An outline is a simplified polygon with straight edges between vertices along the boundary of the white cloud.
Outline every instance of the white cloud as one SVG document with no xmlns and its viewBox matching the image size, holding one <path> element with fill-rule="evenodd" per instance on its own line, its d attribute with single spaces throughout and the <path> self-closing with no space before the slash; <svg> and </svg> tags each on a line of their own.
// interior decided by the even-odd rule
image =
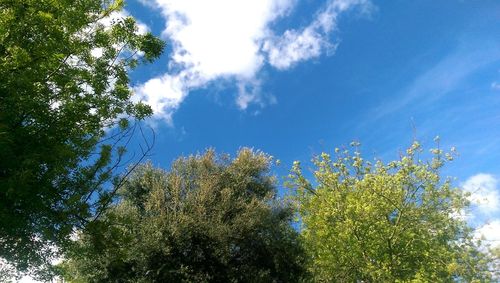
<svg viewBox="0 0 500 283">
<path fill-rule="evenodd" d="M 39 281 L 28 275 L 22 276 L 21 278 L 17 279 L 15 275 L 16 274 L 14 266 L 8 263 L 5 259 L 1 258 L 0 259 L 0 274 L 2 274 L 5 278 L 12 277 L 9 279 L 13 282 L 22 283 L 43 283 L 43 281 Z M 62 262 L 62 258 L 58 257 L 53 257 L 50 264 L 55 265 L 59 264 Z M 58 282 L 59 277 L 55 277 L 57 278 L 54 278 L 54 282 Z M 48 249 L 56 250 L 55 246 Z"/>
<path fill-rule="evenodd" d="M 108 16 L 98 21 L 98 24 L 100 24 L 107 28 L 111 27 L 113 23 L 131 16 L 129 12 L 123 9 L 123 10 L 113 12 Z M 144 23 L 136 19 L 135 19 L 137 27 L 136 33 L 142 35 L 147 34 L 145 33 L 150 32 L 150 28 Z M 91 55 L 96 58 L 100 58 L 103 54 L 103 48 L 95 48 L 91 50 Z M 142 51 L 139 51 L 135 56 L 139 57 L 144 55 Z M 114 45 L 115 48 L 119 50 L 120 46 Z M 90 30 L 95 28 L 97 26 L 91 26 Z M 88 30 L 84 32 L 89 32 Z"/>
<path fill-rule="evenodd" d="M 311 26 L 300 32 L 292 30 L 287 30 L 283 35 L 278 37 L 275 39 L 268 41 L 264 44 L 263 49 L 268 52 L 269 63 L 273 66 L 279 69 L 287 69 L 294 63 L 317 57 L 322 53 L 323 49 L 330 47 L 331 50 L 336 46 L 331 44 L 326 40 L 322 34 L 317 31 Z"/>
<path fill-rule="evenodd" d="M 473 215 L 469 214 L 467 210 L 463 209 L 459 209 L 461 210 L 455 210 L 449 215 L 453 218 L 462 221 L 466 221 L 471 220 L 473 219 Z"/>
<path fill-rule="evenodd" d="M 463 190 L 470 194 L 469 199 L 471 203 L 471 213 L 464 218 L 471 225 L 475 227 L 474 238 L 482 241 L 481 250 L 486 251 L 490 248 L 500 247 L 500 219 L 497 212 L 500 212 L 500 194 L 498 186 L 499 182 L 492 174 L 479 173 L 467 179 L 462 185 Z"/>
<path fill-rule="evenodd" d="M 500 211 L 500 195 L 498 186 L 498 181 L 493 175 L 481 173 L 468 178 L 462 186 L 464 190 L 470 194 L 469 198 L 473 206 L 477 207 L 480 213 L 488 215 Z"/>
<path fill-rule="evenodd" d="M 496 247 L 500 246 L 500 220 L 496 219 L 498 220 L 495 220 L 485 224 L 479 228 L 475 231 L 475 237 L 479 239 L 482 239 L 485 243 L 486 244 L 491 246 L 492 247 Z"/>
<path fill-rule="evenodd" d="M 127 10 L 123 9 L 123 10 L 112 12 L 109 16 L 104 18 L 98 22 L 106 27 L 111 27 L 112 23 L 131 16 L 129 12 Z M 137 26 L 138 30 L 137 31 L 138 34 L 145 34 L 150 31 L 150 28 L 144 23 L 136 19 L 135 19 Z"/>
<path fill-rule="evenodd" d="M 181 72 L 174 76 L 166 74 L 149 80 L 145 83 L 135 88 L 136 95 L 132 98 L 137 101 L 144 101 L 148 103 L 157 117 L 162 119 L 171 124 L 172 122 L 171 115 L 174 110 L 175 111 L 187 94 L 187 89 L 190 85 L 197 84 L 201 86 L 202 82 L 190 76 L 192 74 L 185 72 Z"/>
<path fill-rule="evenodd" d="M 169 73 L 152 79 L 135 88 L 139 98 L 152 105 L 157 117 L 171 122 L 171 115 L 191 90 L 205 87 L 210 83 L 222 78 L 234 82 L 239 91 L 236 103 L 240 109 L 245 109 L 252 103 L 262 105 L 274 101 L 273 98 L 264 98 L 261 92 L 261 80 L 259 73 L 266 64 L 279 69 L 286 69 L 301 61 L 307 60 L 335 50 L 336 43 L 330 40 L 331 34 L 336 28 L 339 14 L 353 7 L 361 7 L 363 12 L 372 6 L 368 0 L 330 0 L 325 3 L 311 23 L 297 29 L 288 29 L 281 35 L 272 30 L 272 24 L 278 20 L 292 14 L 297 0 L 210 0 L 142 0 L 146 5 L 158 7 L 166 21 L 166 26 L 162 35 L 172 47 L 172 53 L 169 59 Z"/>
<path fill-rule="evenodd" d="M 95 48 L 91 50 L 91 55 L 96 58 L 98 58 L 102 57 L 104 51 L 103 48 L 97 47 L 99 48 Z"/>
<path fill-rule="evenodd" d="M 38 281 L 29 276 L 24 276 L 26 277 L 22 277 L 18 283 L 43 283 L 40 281 Z"/>
<path fill-rule="evenodd" d="M 366 12 L 373 8 L 369 1 L 359 0 L 357 1 L 330 1 L 323 10 L 317 13 L 316 18 L 312 23 L 300 30 L 287 30 L 283 35 L 272 38 L 268 40 L 264 43 L 263 50 L 268 53 L 269 63 L 273 66 L 279 69 L 287 69 L 295 63 L 320 56 L 326 50 L 330 53 L 334 52 L 338 44 L 329 42 L 329 34 L 335 30 L 338 16 L 343 12 L 355 6 L 359 5 Z"/>
</svg>

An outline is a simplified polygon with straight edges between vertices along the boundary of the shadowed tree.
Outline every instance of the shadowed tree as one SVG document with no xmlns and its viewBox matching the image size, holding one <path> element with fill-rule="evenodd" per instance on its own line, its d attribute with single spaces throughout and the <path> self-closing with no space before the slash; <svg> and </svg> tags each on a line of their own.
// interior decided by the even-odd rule
<svg viewBox="0 0 500 283">
<path fill-rule="evenodd" d="M 96 222 L 81 233 L 70 258 L 61 266 L 66 278 L 75 282 L 298 282 L 304 274 L 304 259 L 297 232 L 289 225 L 293 212 L 291 207 L 276 199 L 275 179 L 269 175 L 271 158 L 262 153 L 243 148 L 233 160 L 226 155 L 218 156 L 212 151 L 208 151 L 203 155 L 177 159 L 168 172 L 145 165 L 138 169 L 120 190 L 121 201 L 105 212 L 101 221 Z"/>
</svg>

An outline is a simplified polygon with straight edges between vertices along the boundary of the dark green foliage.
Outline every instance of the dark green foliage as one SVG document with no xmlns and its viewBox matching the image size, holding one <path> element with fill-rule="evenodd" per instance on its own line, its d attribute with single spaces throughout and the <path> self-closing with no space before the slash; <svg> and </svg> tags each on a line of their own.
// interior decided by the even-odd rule
<svg viewBox="0 0 500 283">
<path fill-rule="evenodd" d="M 49 248 L 54 245 L 61 245 L 75 226 L 82 225 L 96 207 L 88 203 L 89 199 L 97 199 L 103 183 L 111 179 L 112 173 L 112 162 L 124 152 L 118 152 L 115 147 L 102 142 L 106 128 L 119 123 L 117 117 L 133 117 L 141 119 L 151 114 L 149 107 L 131 102 L 127 70 L 141 62 L 149 62 L 161 54 L 164 43 L 150 34 L 138 35 L 134 19 L 127 18 L 104 25 L 101 21 L 112 13 L 121 10 L 123 3 L 104 0 L 0 0 L 0 256 L 12 263 L 21 271 L 46 265 L 54 251 Z M 92 56 L 92 50 L 102 49 L 102 57 Z M 143 57 L 134 56 L 138 51 L 145 52 Z M 126 127 L 127 123 L 121 122 L 121 126 Z"/>
<path fill-rule="evenodd" d="M 275 198 L 274 178 L 269 175 L 270 157 L 244 148 L 233 161 L 226 156 L 216 156 L 213 151 L 207 151 L 204 155 L 178 159 L 168 173 L 146 164 L 137 170 L 120 191 L 121 201 L 104 214 L 104 218 L 81 233 L 69 260 L 62 265 L 66 278 L 78 282 L 297 282 L 304 274 L 304 259 L 297 232 L 290 226 L 292 209 Z"/>
</svg>

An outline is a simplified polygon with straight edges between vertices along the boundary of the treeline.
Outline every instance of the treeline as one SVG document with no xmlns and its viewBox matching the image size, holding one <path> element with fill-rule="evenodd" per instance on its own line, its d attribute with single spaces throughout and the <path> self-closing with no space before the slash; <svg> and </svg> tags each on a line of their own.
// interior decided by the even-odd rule
<svg viewBox="0 0 500 283">
<path fill-rule="evenodd" d="M 26 273 L 45 281 L 55 276 L 70 282 L 487 282 L 496 280 L 499 259 L 473 239 L 473 230 L 458 216 L 468 205 L 462 191 L 452 187 L 450 181 L 440 177 L 439 170 L 452 155 L 436 148 L 428 161 L 419 160 L 420 145 L 416 142 L 397 160 L 388 163 L 364 160 L 356 144 L 336 151 L 333 156 L 322 154 L 314 159 L 315 169 L 311 178 L 304 175 L 299 163 L 295 163 L 287 180 L 286 197 L 277 198 L 278 184 L 271 170 L 273 159 L 262 152 L 243 149 L 233 158 L 213 152 L 177 159 L 168 171 L 143 163 L 151 147 L 148 142 L 138 158 L 128 164 L 126 144 L 134 132 L 144 133 L 137 122 L 153 114 L 150 107 L 133 99 L 128 72 L 141 64 L 152 62 L 162 54 L 165 43 L 150 33 L 140 33 L 134 18 L 119 14 L 125 4 L 120 0 L 0 0 L 0 282 L 8 282 Z M 117 169 L 125 165 L 130 169 L 120 173 Z"/>
<path fill-rule="evenodd" d="M 273 162 L 271 156 L 243 148 L 233 160 L 227 155 L 216 155 L 211 149 L 202 155 L 178 158 L 168 172 L 145 163 L 138 168 L 119 191 L 119 201 L 111 206 L 101 218 L 76 234 L 76 240 L 66 259 L 58 268 L 69 282 L 456 282 L 492 282 L 494 274 L 493 258 L 481 250 L 465 223 L 454 215 L 465 208 L 466 200 L 460 190 L 452 187 L 449 180 L 440 180 L 438 170 L 450 156 L 436 150 L 434 158 L 427 162 L 416 159 L 422 148 L 415 142 L 400 159 L 386 164 L 377 159 L 373 164 L 363 159 L 358 151 L 339 150 L 333 159 L 325 153 L 315 159 L 314 185 L 304 177 L 297 162 L 287 183 L 293 193 L 283 199 L 277 199 L 276 179 L 269 173 Z"/>
</svg>

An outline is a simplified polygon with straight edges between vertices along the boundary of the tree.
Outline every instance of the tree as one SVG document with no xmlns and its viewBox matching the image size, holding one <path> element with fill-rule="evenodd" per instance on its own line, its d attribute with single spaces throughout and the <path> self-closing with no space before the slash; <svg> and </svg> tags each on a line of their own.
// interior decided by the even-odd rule
<svg viewBox="0 0 500 283">
<path fill-rule="evenodd" d="M 177 159 L 169 172 L 146 165 L 139 168 L 120 190 L 121 201 L 105 212 L 101 220 L 80 233 L 74 249 L 63 266 L 65 277 L 71 282 L 297 282 L 304 273 L 304 259 L 297 232 L 290 225 L 293 210 L 290 206 L 276 199 L 275 179 L 269 175 L 271 158 L 264 154 L 243 148 L 232 161 L 227 155 L 217 156 L 211 149 L 203 155 Z"/>
<path fill-rule="evenodd" d="M 336 149 L 336 158 L 332 159 L 329 154 L 324 153 L 314 159 L 314 183 L 309 182 L 301 171 L 299 162 L 295 163 L 291 176 L 291 184 L 296 190 L 295 198 L 302 223 L 302 237 L 306 251 L 311 259 L 309 269 L 317 282 L 483 282 L 491 280 L 487 256 L 481 252 L 472 236 L 471 229 L 455 215 L 468 205 L 461 191 L 452 187 L 450 178 L 443 180 L 438 172 L 446 161 L 453 159 L 453 155 L 436 148 L 432 150 L 433 157 L 429 162 L 418 159 L 422 153 L 421 146 L 416 141 L 398 160 L 387 163 L 377 160 L 373 164 L 363 159 L 357 149 L 359 144 L 353 143 L 355 151 Z"/>
<path fill-rule="evenodd" d="M 103 185 L 112 179 L 117 162 L 123 155 L 125 150 L 118 141 L 133 130 L 128 121 L 134 119 L 141 119 L 151 114 L 151 107 L 131 101 L 132 92 L 129 86 L 128 71 L 141 63 L 150 62 L 159 56 L 163 49 L 164 43 L 149 33 L 139 34 L 137 25 L 132 17 L 117 18 L 113 17 L 123 8 L 123 1 L 94 0 L 0 0 L 0 256 L 12 264 L 20 271 L 28 271 L 32 268 L 49 265 L 50 259 L 75 227 L 82 226 L 110 200 L 111 195 Z M 112 136 L 106 136 L 106 129 L 118 127 L 122 130 Z"/>
</svg>

